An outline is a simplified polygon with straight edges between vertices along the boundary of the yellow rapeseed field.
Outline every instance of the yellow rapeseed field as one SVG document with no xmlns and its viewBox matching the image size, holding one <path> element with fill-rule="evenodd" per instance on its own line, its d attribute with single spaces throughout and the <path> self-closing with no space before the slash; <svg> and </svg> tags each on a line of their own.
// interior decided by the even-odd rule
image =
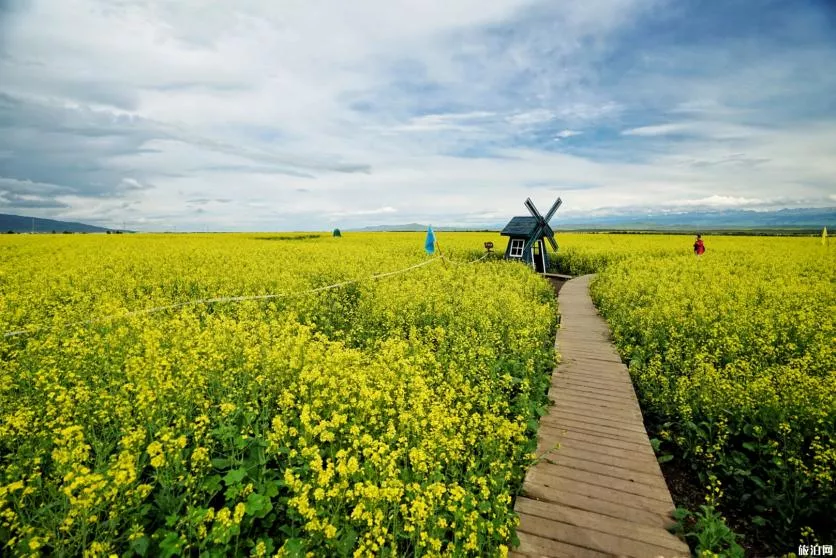
<svg viewBox="0 0 836 558">
<path fill-rule="evenodd" d="M 836 285 L 836 253 L 817 238 L 706 237 L 707 252 L 698 258 L 691 250 L 689 237 L 645 235 L 578 235 L 563 239 L 566 249 L 559 264 L 575 272 L 602 271 L 592 288 L 595 303 L 609 322 L 623 358 L 627 361 L 651 435 L 658 438 L 662 459 L 679 459 L 705 487 L 707 504 L 718 507 L 755 541 L 779 554 L 803 544 L 836 540 Z"/>
<path fill-rule="evenodd" d="M 554 359 L 555 303 L 551 286 L 524 266 L 487 260 L 472 265 L 461 263 L 481 256 L 483 236 L 458 236 L 454 247 L 439 239 L 451 261 L 435 261 L 407 273 L 308 294 L 303 291 L 427 262 L 422 235 L 345 234 L 340 238 L 304 238 L 300 235 L 218 235 L 12 236 L 0 238 L 0 330 L 32 332 L 0 339 L 0 543 L 6 552 L 21 555 L 119 555 L 168 556 L 197 551 L 209 556 L 488 555 L 503 555 L 512 541 L 516 518 L 509 503 L 532 456 L 532 436 Z M 153 313 L 136 312 L 202 298 L 283 293 L 276 299 L 189 305 Z"/>
<path fill-rule="evenodd" d="M 490 233 L 438 234 L 447 261 L 436 260 L 405 273 L 314 292 L 309 290 L 426 263 L 422 233 L 344 233 L 343 238 L 289 234 L 62 236 L 0 236 L 0 331 L 28 331 L 0 341 L 0 544 L 16 555 L 172 555 L 198 551 L 210 556 L 504 555 L 515 539 L 512 498 L 532 457 L 532 437 L 554 359 L 555 298 L 549 285 L 524 266 L 481 257 L 485 240 L 502 252 L 507 240 Z M 552 269 L 575 274 L 598 272 L 592 297 L 613 328 L 615 340 L 629 368 L 661 459 L 679 459 L 705 489 L 707 503 L 734 517 L 762 543 L 778 550 L 835 537 L 833 500 L 836 471 L 836 255 L 817 238 L 706 237 L 707 254 L 694 257 L 689 236 L 668 235 L 557 234 L 561 248 Z M 268 299 L 179 305 L 196 299 L 282 294 Z"/>
</svg>

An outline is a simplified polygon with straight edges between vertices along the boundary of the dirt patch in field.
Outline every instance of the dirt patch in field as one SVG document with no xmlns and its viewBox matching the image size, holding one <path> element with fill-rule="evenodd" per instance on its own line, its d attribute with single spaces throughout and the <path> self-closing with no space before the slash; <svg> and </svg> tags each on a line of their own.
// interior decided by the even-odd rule
<svg viewBox="0 0 836 558">
<path fill-rule="evenodd" d="M 694 473 L 686 462 L 676 459 L 659 465 L 664 477 L 676 507 L 685 508 L 693 512 L 700 512 L 700 505 L 705 504 L 706 493 L 700 485 Z M 741 534 L 745 537 L 738 542 L 744 548 L 746 556 L 759 557 L 775 556 L 776 552 L 770 550 L 762 541 L 757 540 L 745 515 L 737 512 L 721 509 L 727 524 L 734 532 Z M 694 519 L 690 518 L 686 522 L 686 529 L 691 529 L 694 523 Z M 687 541 L 690 545 L 693 541 Z"/>
<path fill-rule="evenodd" d="M 566 279 L 555 278 L 553 277 L 549 277 L 547 278 L 553 286 L 556 295 L 559 294 L 562 287 L 567 281 Z"/>
<path fill-rule="evenodd" d="M 675 459 L 659 465 L 663 474 L 674 502 L 677 507 L 682 507 L 691 510 L 698 510 L 700 505 L 705 503 L 705 492 L 700 486 L 689 467 L 681 461 Z"/>
</svg>

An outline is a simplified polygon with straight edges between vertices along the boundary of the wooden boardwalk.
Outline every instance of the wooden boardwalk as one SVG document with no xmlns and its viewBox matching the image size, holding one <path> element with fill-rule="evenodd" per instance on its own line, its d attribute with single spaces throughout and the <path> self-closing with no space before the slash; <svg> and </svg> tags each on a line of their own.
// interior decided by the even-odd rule
<svg viewBox="0 0 836 558">
<path fill-rule="evenodd" d="M 666 530 L 674 505 L 644 428 L 641 411 L 627 371 L 610 340 L 610 329 L 593 306 L 588 290 L 591 274 L 570 280 L 561 288 L 558 299 L 561 313 L 561 323 L 556 342 L 562 361 L 553 374 L 549 396 L 555 403 L 540 421 L 538 455 L 560 445 L 527 473 L 521 494 L 514 505 L 521 521 L 517 531 L 521 545 L 511 554 L 515 556 L 582 557 L 628 556 L 633 557 L 689 557 L 690 552 L 686 544 Z"/>
</svg>

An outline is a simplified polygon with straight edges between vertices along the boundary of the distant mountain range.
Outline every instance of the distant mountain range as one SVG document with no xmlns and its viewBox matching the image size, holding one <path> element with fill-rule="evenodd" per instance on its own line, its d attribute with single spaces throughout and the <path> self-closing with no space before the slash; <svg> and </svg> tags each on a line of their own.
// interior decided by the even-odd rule
<svg viewBox="0 0 836 558">
<path fill-rule="evenodd" d="M 588 229 L 603 230 L 665 230 L 676 231 L 779 229 L 820 229 L 825 226 L 832 230 L 836 229 L 836 207 L 833 208 L 816 208 L 786 209 L 770 211 L 734 210 L 683 212 L 665 212 L 651 211 L 624 213 L 596 216 L 578 216 L 563 218 L 558 215 L 550 222 L 554 230 L 583 230 Z M 371 226 L 356 230 L 365 232 L 378 231 L 426 231 L 427 225 L 414 223 L 399 225 L 385 225 Z M 432 227 L 437 231 L 491 230 L 495 231 L 503 229 L 506 223 L 494 223 L 483 226 L 461 227 Z"/>
<path fill-rule="evenodd" d="M 17 233 L 29 233 L 33 232 L 40 233 L 50 233 L 54 231 L 57 233 L 69 232 L 76 233 L 104 233 L 111 229 L 94 226 L 81 223 L 29 217 L 7 214 L 0 214 L 0 233 L 6 233 L 10 231 Z"/>
<path fill-rule="evenodd" d="M 680 212 L 641 211 L 595 216 L 581 216 L 561 217 L 560 213 L 550 222 L 555 230 L 616 230 L 673 231 L 766 230 L 770 229 L 789 230 L 820 230 L 825 226 L 832 231 L 836 231 L 836 207 L 825 208 L 784 209 L 773 211 L 733 210 Z M 81 223 L 6 214 L 0 214 L 0 233 L 11 231 L 18 233 L 32 232 L 34 218 L 34 232 L 39 233 L 63 232 L 82 233 L 103 233 L 116 230 Z M 405 224 L 379 225 L 347 230 L 367 232 L 383 232 L 390 231 L 415 232 L 426 231 L 427 225 L 413 222 Z M 469 231 L 498 231 L 505 227 L 506 222 L 486 224 L 481 226 L 433 226 L 434 230 L 440 232 Z"/>
<path fill-rule="evenodd" d="M 562 220 L 558 218 L 552 223 L 554 228 L 596 228 L 645 229 L 700 229 L 704 230 L 733 229 L 754 229 L 791 228 L 820 229 L 825 226 L 831 229 L 836 225 L 836 208 L 801 208 L 769 211 L 735 210 L 689 212 L 672 213 L 650 212 L 602 216 L 590 218 L 576 217 Z"/>
</svg>

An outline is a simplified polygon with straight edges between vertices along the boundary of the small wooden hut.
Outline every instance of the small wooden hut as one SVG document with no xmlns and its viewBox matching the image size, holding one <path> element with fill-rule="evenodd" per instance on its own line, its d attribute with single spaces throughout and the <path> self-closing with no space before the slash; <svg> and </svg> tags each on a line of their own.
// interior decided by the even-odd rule
<svg viewBox="0 0 836 558">
<path fill-rule="evenodd" d="M 530 199 L 526 200 L 525 205 L 532 216 L 514 216 L 499 234 L 510 237 L 505 254 L 505 259 L 515 259 L 520 260 L 532 266 L 536 272 L 545 273 L 549 267 L 549 255 L 544 241 L 548 241 L 555 252 L 559 248 L 554 238 L 554 232 L 549 225 L 549 221 L 562 203 L 559 197 L 546 216 L 542 216 L 533 204 Z"/>
</svg>

